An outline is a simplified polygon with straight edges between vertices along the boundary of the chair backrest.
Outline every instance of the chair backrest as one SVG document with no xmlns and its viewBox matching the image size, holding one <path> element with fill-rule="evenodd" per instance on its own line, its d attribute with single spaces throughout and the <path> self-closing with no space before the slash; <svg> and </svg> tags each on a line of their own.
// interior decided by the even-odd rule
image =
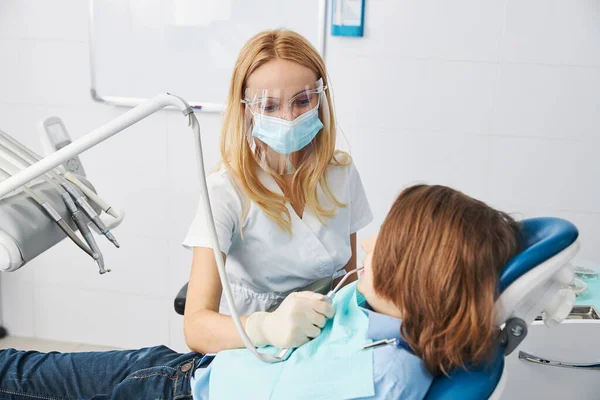
<svg viewBox="0 0 600 400">
<path fill-rule="evenodd" d="M 524 320 L 528 325 L 540 314 L 544 315 L 547 325 L 551 325 L 565 318 L 565 310 L 570 311 L 573 303 L 569 304 L 568 298 L 559 294 L 563 287 L 570 282 L 573 276 L 570 260 L 577 251 L 578 229 L 568 221 L 556 218 L 535 218 L 521 221 L 521 242 L 523 250 L 504 267 L 500 275 L 499 284 L 500 295 L 496 303 L 498 317 L 497 322 L 499 326 L 507 320 L 515 316 Z M 484 368 L 455 371 L 448 376 L 436 377 L 426 396 L 426 400 L 454 399 L 471 400 L 488 399 L 493 393 L 502 377 L 504 369 L 504 349 L 500 345 L 493 362 Z"/>
<path fill-rule="evenodd" d="M 535 218 L 524 220 L 521 224 L 521 245 L 523 250 L 508 263 L 501 272 L 499 290 L 501 294 L 504 290 L 527 272 L 541 264 L 564 250 L 574 243 L 578 237 L 578 230 L 573 224 L 565 220 L 554 218 Z"/>
</svg>

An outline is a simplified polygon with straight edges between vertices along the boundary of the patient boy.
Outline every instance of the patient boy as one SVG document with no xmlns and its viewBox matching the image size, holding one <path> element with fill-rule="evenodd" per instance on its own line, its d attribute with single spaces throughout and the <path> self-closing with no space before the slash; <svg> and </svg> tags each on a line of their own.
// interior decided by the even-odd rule
<svg viewBox="0 0 600 400">
<path fill-rule="evenodd" d="M 493 359 L 497 343 L 498 328 L 494 325 L 497 280 L 501 269 L 519 250 L 519 225 L 509 216 L 448 187 L 417 185 L 405 189 L 395 201 L 377 236 L 364 240 L 362 246 L 366 254 L 359 282 L 343 288 L 333 300 L 337 315 L 327 323 L 319 337 L 296 350 L 287 361 L 276 364 L 264 364 L 246 350 L 232 350 L 219 353 L 207 368 L 197 370 L 192 386 L 195 399 L 257 398 L 332 399 L 336 398 L 423 399 L 434 377 L 468 365 L 484 365 Z M 264 352 L 276 352 L 265 347 Z"/>
</svg>

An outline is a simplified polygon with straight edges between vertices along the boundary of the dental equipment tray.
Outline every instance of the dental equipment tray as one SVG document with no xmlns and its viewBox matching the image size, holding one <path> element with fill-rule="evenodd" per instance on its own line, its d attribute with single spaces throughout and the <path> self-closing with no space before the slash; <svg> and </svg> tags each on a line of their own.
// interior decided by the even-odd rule
<svg viewBox="0 0 600 400">
<path fill-rule="evenodd" d="M 600 314 L 597 309 L 593 306 L 585 305 L 575 305 L 566 319 L 575 319 L 596 320 L 600 320 Z M 541 316 L 536 317 L 536 321 L 540 321 L 543 320 Z"/>
</svg>

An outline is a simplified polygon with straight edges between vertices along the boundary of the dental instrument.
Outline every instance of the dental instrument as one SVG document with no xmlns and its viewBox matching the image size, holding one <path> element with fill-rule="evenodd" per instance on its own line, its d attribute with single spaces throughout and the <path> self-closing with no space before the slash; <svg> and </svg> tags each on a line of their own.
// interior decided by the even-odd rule
<svg viewBox="0 0 600 400">
<path fill-rule="evenodd" d="M 103 209 L 107 213 L 116 219 L 120 219 L 120 215 L 109 205 L 95 193 L 68 171 L 66 167 L 61 164 L 56 169 L 63 173 L 64 178 L 68 180 L 75 185 L 89 198 Z M 1 131 L 0 132 L 0 137 L 4 139 L 7 142 L 11 143 L 14 147 L 20 151 L 22 156 L 23 156 L 32 164 L 42 159 L 42 157 L 7 134 Z"/>
<path fill-rule="evenodd" d="M 586 280 L 591 280 L 600 278 L 600 272 L 595 268 L 587 263 L 583 263 L 589 265 L 575 265 L 574 270 L 575 276 L 581 279 Z"/>
<path fill-rule="evenodd" d="M 394 339 L 384 339 L 380 340 L 370 343 L 361 346 L 361 350 L 371 349 L 372 348 L 378 347 L 384 345 L 396 345 L 397 343 L 397 339 L 393 338 Z"/>
<path fill-rule="evenodd" d="M 116 239 L 97 214 L 82 195 L 71 187 L 70 183 L 65 179 L 52 170 L 51 170 L 41 177 L 55 186 L 59 193 L 67 192 L 74 198 L 76 203 L 80 206 L 83 211 L 94 224 L 102 234 L 118 248 L 121 247 Z M 15 139 L 0 131 L 0 144 L 9 155 L 9 161 L 20 164 L 20 168 L 25 168 L 34 163 L 40 159 L 36 154 Z"/>
<path fill-rule="evenodd" d="M 99 268 L 99 273 L 103 274 L 111 270 L 105 268 L 103 256 L 95 240 L 91 231 L 88 226 L 86 218 L 82 212 L 78 209 L 68 193 L 63 197 L 68 210 L 72 213 L 72 218 L 88 245 L 97 256 L 95 260 Z"/>
<path fill-rule="evenodd" d="M 350 271 L 346 273 L 337 285 L 333 289 L 329 291 L 325 297 L 325 301 L 329 302 L 331 304 L 333 300 L 334 295 L 341 289 L 348 278 L 353 274 L 361 272 L 365 267 L 360 267 Z M 294 349 L 281 349 L 277 356 L 278 359 L 285 360 L 290 356 Z"/>
<path fill-rule="evenodd" d="M 350 271 L 346 273 L 337 285 L 325 295 L 325 300 L 331 304 L 333 300 L 334 295 L 342 288 L 344 284 L 351 275 L 361 272 L 365 267 L 360 267 Z M 290 356 L 294 349 L 281 349 L 277 356 L 278 360 L 286 360 Z"/>
<path fill-rule="evenodd" d="M 347 279 L 352 275 L 356 273 L 359 273 L 364 270 L 364 267 L 360 267 L 346 273 L 337 285 L 326 295 L 326 299 L 331 303 L 335 295 L 342 287 Z M 370 343 L 361 346 L 361 350 L 365 350 L 377 347 L 384 345 L 398 345 L 398 340 L 394 338 L 391 339 L 384 339 L 380 340 Z M 411 351 L 409 346 L 405 343 L 402 343 L 403 347 L 404 347 Z"/>
<path fill-rule="evenodd" d="M 99 255 L 88 247 L 75 233 L 64 220 L 61 216 L 50 204 L 48 199 L 42 194 L 31 189 L 24 184 L 21 189 L 34 200 L 73 242 L 93 258 L 98 260 Z M 10 179 L 11 175 L 2 168 L 0 166 L 0 176 L 4 176 L 6 179 Z"/>
<path fill-rule="evenodd" d="M 97 215 L 93 209 L 85 202 L 81 202 L 82 196 L 77 193 L 74 194 L 69 191 L 69 187 L 64 188 L 55 181 L 64 181 L 63 185 L 67 184 L 67 181 L 59 177 L 54 171 L 50 171 L 42 177 L 50 184 L 53 185 L 60 194 L 67 208 L 72 213 L 71 217 L 91 250 L 90 254 L 99 267 L 100 275 L 110 271 L 105 268 L 102 254 L 88 226 L 84 215 L 77 207 L 73 201 L 73 198 L 84 210 L 88 216 L 93 215 Z M 0 146 L 4 152 L 4 160 L 11 162 L 15 166 L 21 168 L 25 168 L 30 165 L 27 160 L 15 152 L 26 153 L 16 146 L 13 146 L 13 141 L 5 139 L 8 135 L 0 134 Z"/>
<path fill-rule="evenodd" d="M 327 293 L 326 298 L 331 304 L 333 297 L 342 287 L 345 282 L 352 274 L 359 273 L 364 269 L 364 267 L 360 267 L 346 273 L 339 283 L 332 290 Z"/>
<path fill-rule="evenodd" d="M 94 260 L 98 263 L 101 274 L 107 272 L 104 266 L 103 258 L 99 248 L 88 227 L 84 217 L 73 201 L 74 200 L 109 240 L 119 247 L 114 238 L 99 219 L 98 215 L 94 211 L 80 194 L 70 187 L 72 185 L 53 171 L 49 171 L 41 177 L 55 187 L 60 194 L 72 215 L 72 217 L 89 247 L 95 255 Z M 4 160 L 10 162 L 15 166 L 21 169 L 29 166 L 31 158 L 26 150 L 24 146 L 16 144 L 16 140 L 8 139 L 8 135 L 0 133 L 0 147 L 4 153 Z"/>
<path fill-rule="evenodd" d="M 114 236 L 106 226 L 95 211 L 91 207 L 84 198 L 70 183 L 65 181 L 61 184 L 69 194 L 75 198 L 75 202 L 79 205 L 94 224 L 105 237 L 119 249 L 120 245 Z"/>
<path fill-rule="evenodd" d="M 285 355 L 289 354 L 289 350 L 285 349 L 275 356 L 258 352 L 248 337 L 241 322 L 239 314 L 236 308 L 224 264 L 218 239 L 210 202 L 203 160 L 202 147 L 199 124 L 192 107 L 180 97 L 166 93 L 157 96 L 130 110 L 106 124 L 96 129 L 59 150 L 38 161 L 29 167 L 0 183 L 0 198 L 21 186 L 55 168 L 69 159 L 96 145 L 137 122 L 166 107 L 177 107 L 188 119 L 188 123 L 194 134 L 195 147 L 197 156 L 197 164 L 202 201 L 208 224 L 215 259 L 222 284 L 223 292 L 231 313 L 232 320 L 246 348 L 254 355 L 263 361 L 272 363 L 285 360 Z"/>
<path fill-rule="evenodd" d="M 69 236 L 55 221 L 55 218 L 49 218 L 47 210 L 41 207 L 39 198 L 35 198 L 30 195 L 29 189 L 42 196 L 53 209 L 58 214 L 71 230 L 76 231 L 77 227 L 66 205 L 63 197 L 56 191 L 54 186 L 45 181 L 37 179 L 27 184 L 28 189 L 18 190 L 0 199 L 0 272 L 13 272 L 30 262 L 42 253 L 54 246 Z M 93 185 L 87 179 L 82 177 L 82 181 L 94 191 Z M 0 181 L 11 174 L 0 173 Z M 96 212 L 100 211 L 99 206 L 93 205 Z M 5 160 L 0 157 L 0 166 Z M 86 251 L 89 256 L 95 257 Z M 74 236 L 79 239 L 78 235 Z"/>
<path fill-rule="evenodd" d="M 92 191 L 74 176 L 70 172 L 66 171 L 63 176 L 67 180 L 75 185 L 78 189 L 82 191 L 85 196 L 100 207 L 101 207 L 103 211 L 111 216 L 116 219 L 120 218 L 119 213 L 110 205 L 99 196 Z"/>
</svg>

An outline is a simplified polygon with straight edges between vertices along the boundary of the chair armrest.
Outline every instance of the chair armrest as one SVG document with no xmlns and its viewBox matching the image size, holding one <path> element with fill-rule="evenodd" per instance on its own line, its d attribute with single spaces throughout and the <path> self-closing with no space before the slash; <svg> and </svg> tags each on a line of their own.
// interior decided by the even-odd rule
<svg viewBox="0 0 600 400">
<path fill-rule="evenodd" d="M 184 315 L 185 306 L 187 294 L 188 284 L 187 282 L 180 290 L 177 295 L 174 301 L 174 307 L 176 312 L 181 315 Z"/>
</svg>

